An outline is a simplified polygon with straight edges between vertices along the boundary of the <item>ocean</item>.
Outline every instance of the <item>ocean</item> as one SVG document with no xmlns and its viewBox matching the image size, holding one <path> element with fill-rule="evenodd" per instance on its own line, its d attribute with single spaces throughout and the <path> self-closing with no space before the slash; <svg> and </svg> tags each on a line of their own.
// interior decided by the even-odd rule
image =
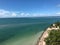
<svg viewBox="0 0 60 45">
<path fill-rule="evenodd" d="M 35 45 L 37 42 L 39 37 L 40 37 L 44 30 L 46 30 L 47 26 L 48 27 L 55 22 L 60 21 L 60 16 L 59 18 L 57 17 L 30 17 L 32 18 L 28 17 L 30 18 L 0 18 L 0 45 Z"/>
</svg>

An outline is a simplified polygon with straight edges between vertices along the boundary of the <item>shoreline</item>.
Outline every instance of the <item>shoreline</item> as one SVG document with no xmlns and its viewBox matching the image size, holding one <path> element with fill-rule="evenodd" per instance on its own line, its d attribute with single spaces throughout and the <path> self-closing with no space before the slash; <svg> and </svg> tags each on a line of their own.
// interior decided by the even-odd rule
<svg viewBox="0 0 60 45">
<path fill-rule="evenodd" d="M 46 37 L 47 39 L 48 35 L 48 31 L 55 30 L 59 29 L 59 26 L 56 27 L 54 23 L 53 26 L 51 28 L 49 27 L 46 29 L 44 31 L 37 41 L 36 45 L 46 45 L 46 42 L 44 41 Z"/>
<path fill-rule="evenodd" d="M 46 30 L 46 28 L 38 39 L 36 45 L 38 45 L 42 36 Z"/>
</svg>

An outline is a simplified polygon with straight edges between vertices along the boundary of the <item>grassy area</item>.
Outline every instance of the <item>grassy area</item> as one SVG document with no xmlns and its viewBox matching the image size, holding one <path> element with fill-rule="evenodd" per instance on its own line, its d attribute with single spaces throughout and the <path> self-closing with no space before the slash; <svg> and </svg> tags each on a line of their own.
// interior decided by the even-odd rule
<svg viewBox="0 0 60 45">
<path fill-rule="evenodd" d="M 60 45 L 60 30 L 52 30 L 51 32 L 50 30 L 49 36 L 45 39 L 46 45 Z"/>
</svg>

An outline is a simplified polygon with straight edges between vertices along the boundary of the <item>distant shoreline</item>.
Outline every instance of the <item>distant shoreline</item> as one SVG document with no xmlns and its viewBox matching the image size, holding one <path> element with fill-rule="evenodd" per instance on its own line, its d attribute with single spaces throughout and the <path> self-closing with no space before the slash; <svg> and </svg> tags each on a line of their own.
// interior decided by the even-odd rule
<svg viewBox="0 0 60 45">
<path fill-rule="evenodd" d="M 33 17 L 0 17 L 1 18 L 43 18 L 47 17 L 48 19 L 48 17 L 51 18 L 56 18 L 56 17 L 60 18 L 60 16 L 37 16 Z"/>
</svg>

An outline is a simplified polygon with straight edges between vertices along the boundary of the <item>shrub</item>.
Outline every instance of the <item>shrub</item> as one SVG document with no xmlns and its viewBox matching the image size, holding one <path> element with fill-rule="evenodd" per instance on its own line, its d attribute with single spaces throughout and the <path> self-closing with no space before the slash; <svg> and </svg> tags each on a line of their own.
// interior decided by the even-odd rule
<svg viewBox="0 0 60 45">
<path fill-rule="evenodd" d="M 51 30 L 48 37 L 45 39 L 46 45 L 59 45 L 60 43 L 60 30 Z"/>
</svg>

